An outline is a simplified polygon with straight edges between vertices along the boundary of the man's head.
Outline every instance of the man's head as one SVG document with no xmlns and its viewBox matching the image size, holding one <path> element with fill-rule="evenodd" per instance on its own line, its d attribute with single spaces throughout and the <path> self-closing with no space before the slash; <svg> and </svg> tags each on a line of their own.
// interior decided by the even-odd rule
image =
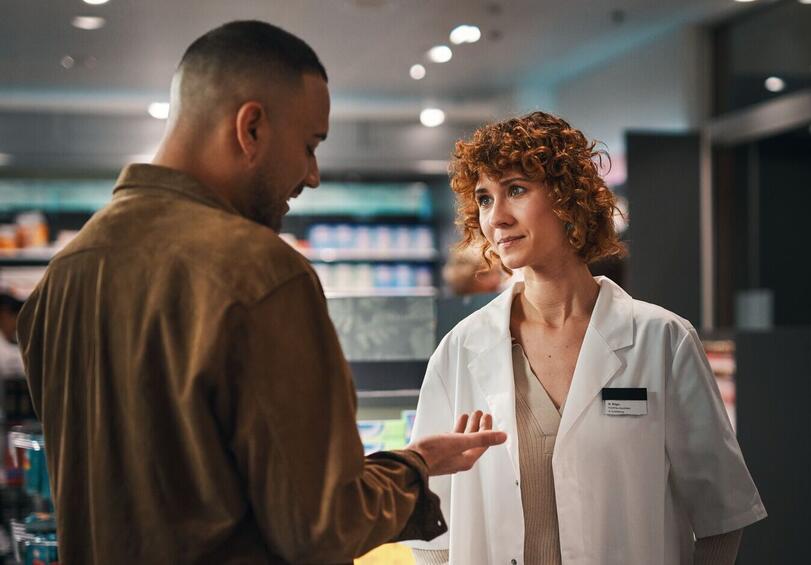
<svg viewBox="0 0 811 565">
<path fill-rule="evenodd" d="M 313 50 L 302 40 L 275 26 L 259 21 L 238 21 L 226 24 L 203 35 L 188 48 L 179 65 L 172 84 L 171 107 L 167 136 L 154 162 L 183 170 L 218 191 L 245 215 L 276 230 L 287 210 L 287 200 L 298 195 L 305 186 L 316 187 L 321 182 L 314 149 L 327 137 L 329 105 L 326 71 Z"/>
</svg>

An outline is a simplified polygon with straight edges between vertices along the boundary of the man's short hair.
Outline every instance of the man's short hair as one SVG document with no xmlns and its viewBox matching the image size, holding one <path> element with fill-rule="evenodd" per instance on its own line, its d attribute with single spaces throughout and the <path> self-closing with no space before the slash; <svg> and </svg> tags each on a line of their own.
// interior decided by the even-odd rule
<svg viewBox="0 0 811 565">
<path fill-rule="evenodd" d="M 327 73 L 315 52 L 307 43 L 289 32 L 266 22 L 254 21 L 234 21 L 213 29 L 196 40 L 188 47 L 179 64 L 181 70 L 207 74 L 225 73 L 251 76 L 266 67 L 294 79 L 307 72 L 317 73 L 327 82 Z"/>
</svg>

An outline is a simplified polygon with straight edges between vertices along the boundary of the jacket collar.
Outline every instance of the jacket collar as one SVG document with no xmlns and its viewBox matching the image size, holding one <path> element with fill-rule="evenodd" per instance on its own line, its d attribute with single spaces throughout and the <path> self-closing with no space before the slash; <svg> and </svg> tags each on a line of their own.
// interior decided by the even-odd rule
<svg viewBox="0 0 811 565">
<path fill-rule="evenodd" d="M 124 167 L 119 176 L 114 191 L 114 199 L 123 197 L 130 190 L 157 189 L 176 193 L 209 206 L 220 209 L 233 214 L 241 215 L 237 209 L 209 187 L 204 185 L 188 174 L 179 170 L 150 164 L 131 164 Z"/>
<path fill-rule="evenodd" d="M 633 299 L 612 281 L 605 277 L 596 277 L 600 290 L 579 354 L 571 386 L 563 412 L 557 440 L 559 445 L 588 406 L 623 365 L 615 351 L 633 345 Z M 514 381 L 512 366 L 510 323 L 511 308 L 514 297 L 523 290 L 523 283 L 516 283 L 479 311 L 472 328 L 466 333 L 461 346 L 468 351 L 468 370 L 483 391 L 496 428 L 508 433 L 507 449 L 510 454 L 516 477 L 520 478 L 519 473 Z"/>
</svg>

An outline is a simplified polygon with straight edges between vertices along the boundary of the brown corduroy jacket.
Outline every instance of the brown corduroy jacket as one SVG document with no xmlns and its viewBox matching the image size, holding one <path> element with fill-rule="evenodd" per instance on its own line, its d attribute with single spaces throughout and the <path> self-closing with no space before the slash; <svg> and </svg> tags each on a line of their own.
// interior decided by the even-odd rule
<svg viewBox="0 0 811 565">
<path fill-rule="evenodd" d="M 180 172 L 149 165 L 131 165 L 122 172 L 111 203 L 96 215 L 54 260 L 20 315 L 19 334 L 34 405 L 43 424 L 63 565 L 130 564 L 344 563 L 377 545 L 395 539 L 432 538 L 446 530 L 437 499 L 428 489 L 425 462 L 410 450 L 364 458 L 355 422 L 355 394 L 349 370 L 328 315 L 323 292 L 309 263 L 270 230 L 243 217 L 208 189 Z"/>
</svg>

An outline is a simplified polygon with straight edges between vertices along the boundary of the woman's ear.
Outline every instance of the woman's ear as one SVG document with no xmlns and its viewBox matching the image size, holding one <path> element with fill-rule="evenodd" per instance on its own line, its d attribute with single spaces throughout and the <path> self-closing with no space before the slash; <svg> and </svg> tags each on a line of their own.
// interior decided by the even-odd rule
<svg viewBox="0 0 811 565">
<path fill-rule="evenodd" d="M 245 157 L 251 162 L 255 159 L 259 151 L 260 143 L 264 142 L 263 127 L 266 122 L 266 113 L 264 108 L 260 103 L 253 101 L 247 101 L 237 111 L 235 127 L 238 146 Z"/>
</svg>

